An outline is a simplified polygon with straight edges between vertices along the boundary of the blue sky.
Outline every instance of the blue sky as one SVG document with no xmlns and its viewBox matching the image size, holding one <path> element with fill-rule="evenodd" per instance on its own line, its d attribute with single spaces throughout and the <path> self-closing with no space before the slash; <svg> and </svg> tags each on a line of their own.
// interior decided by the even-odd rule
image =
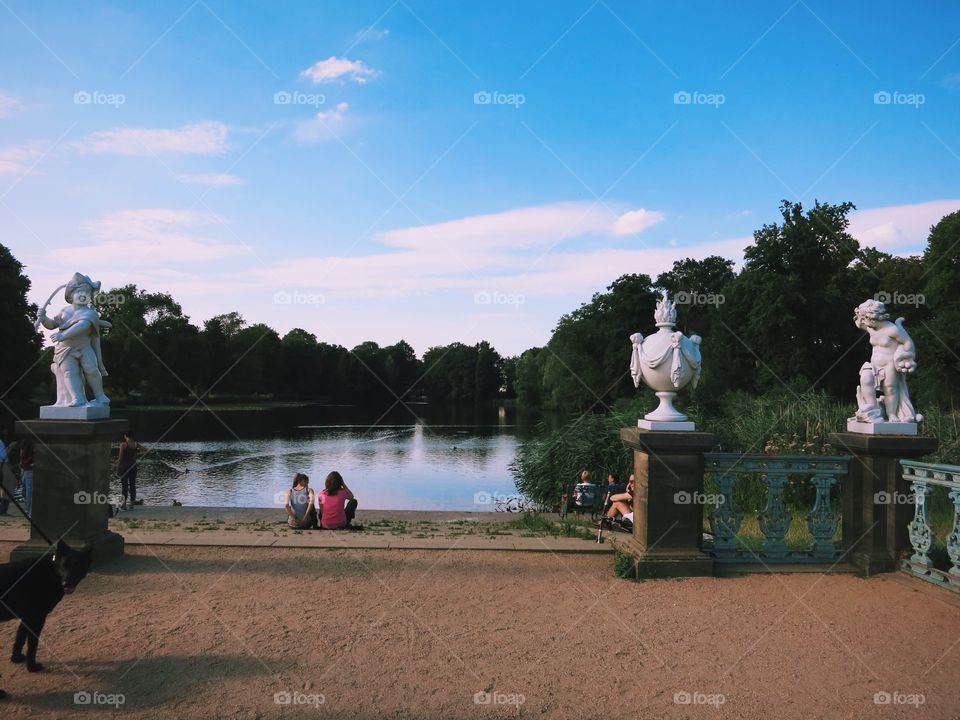
<svg viewBox="0 0 960 720">
<path fill-rule="evenodd" d="M 348 348 L 367 338 L 385 345 L 406 338 L 421 353 L 432 344 L 487 339 L 510 355 L 546 341 L 557 318 L 626 272 L 659 273 L 680 257 L 719 254 L 738 260 L 753 230 L 776 219 L 780 199 L 855 201 L 854 234 L 865 242 L 899 254 L 921 250 L 930 224 L 960 205 L 960 6 L 950 3 L 747 2 L 734 4 L 643 2 L 230 2 L 213 0 L 76 4 L 0 1 L 0 237 L 26 265 L 38 303 L 77 269 L 111 286 L 126 284 L 172 292 L 195 322 L 232 309 L 284 332 L 297 325 Z"/>
</svg>

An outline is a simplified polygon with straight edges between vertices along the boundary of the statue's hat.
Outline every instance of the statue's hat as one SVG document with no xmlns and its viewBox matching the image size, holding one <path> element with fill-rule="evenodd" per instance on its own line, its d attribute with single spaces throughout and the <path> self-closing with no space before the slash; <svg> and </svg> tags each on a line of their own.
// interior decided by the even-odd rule
<svg viewBox="0 0 960 720">
<path fill-rule="evenodd" d="M 66 302 L 72 302 L 72 296 L 74 291 L 81 286 L 89 286 L 94 292 L 99 291 L 101 287 L 101 283 L 92 281 L 89 277 L 80 273 L 75 273 L 65 288 L 64 295 Z"/>
</svg>

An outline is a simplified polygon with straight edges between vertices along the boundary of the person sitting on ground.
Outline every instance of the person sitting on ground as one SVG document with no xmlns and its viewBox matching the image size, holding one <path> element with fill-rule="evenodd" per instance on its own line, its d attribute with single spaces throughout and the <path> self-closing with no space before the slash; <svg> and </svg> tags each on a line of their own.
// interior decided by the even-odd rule
<svg viewBox="0 0 960 720">
<path fill-rule="evenodd" d="M 305 474 L 297 473 L 293 479 L 292 489 L 287 491 L 285 507 L 288 515 L 287 521 L 290 528 L 305 529 L 315 529 L 317 525 L 317 515 L 315 505 L 315 493 L 309 486 L 309 478 Z"/>
<path fill-rule="evenodd" d="M 573 495 L 573 509 L 580 512 L 593 509 L 597 502 L 597 487 L 590 479 L 590 472 L 584 469 L 579 475 L 577 484 L 575 485 Z"/>
<path fill-rule="evenodd" d="M 320 526 L 324 529 L 338 529 L 350 527 L 355 515 L 358 503 L 353 494 L 347 486 L 339 472 L 332 470 L 325 479 L 325 488 L 319 493 L 318 504 L 320 515 Z"/>
<path fill-rule="evenodd" d="M 606 513 L 606 518 L 612 520 L 620 516 L 623 520 L 628 521 L 632 524 L 633 518 L 633 499 L 635 483 L 635 476 L 631 474 L 624 492 L 610 496 L 610 506 Z"/>
<path fill-rule="evenodd" d="M 626 492 L 626 484 L 620 482 L 619 477 L 615 472 L 609 472 L 607 478 L 607 486 L 605 492 L 612 496 L 622 494 Z"/>
</svg>

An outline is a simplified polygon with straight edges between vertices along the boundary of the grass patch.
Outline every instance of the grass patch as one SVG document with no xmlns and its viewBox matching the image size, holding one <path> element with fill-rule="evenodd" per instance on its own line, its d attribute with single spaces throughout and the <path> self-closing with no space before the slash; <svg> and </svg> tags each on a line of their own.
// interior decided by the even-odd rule
<svg viewBox="0 0 960 720">
<path fill-rule="evenodd" d="M 616 577 L 624 579 L 634 579 L 634 560 L 630 555 L 622 551 L 619 547 L 614 546 L 614 572 Z"/>
<path fill-rule="evenodd" d="M 504 526 L 520 532 L 522 537 L 570 537 L 589 540 L 593 539 L 594 533 L 592 524 L 588 521 L 583 519 L 566 518 L 562 520 L 556 520 L 539 512 L 522 513 L 519 517 L 504 524 Z"/>
</svg>

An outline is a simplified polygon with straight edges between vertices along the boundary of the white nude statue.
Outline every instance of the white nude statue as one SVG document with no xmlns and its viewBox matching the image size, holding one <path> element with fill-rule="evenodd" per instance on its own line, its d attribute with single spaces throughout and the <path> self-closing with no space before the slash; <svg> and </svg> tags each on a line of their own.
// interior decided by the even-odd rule
<svg viewBox="0 0 960 720">
<path fill-rule="evenodd" d="M 886 431 L 907 434 L 916 434 L 916 424 L 924 418 L 917 414 L 910 399 L 907 384 L 907 375 L 914 372 L 917 366 L 915 344 L 903 325 L 904 317 L 891 322 L 883 302 L 868 299 L 855 309 L 854 324 L 869 334 L 872 353 L 870 360 L 861 367 L 859 385 L 856 393 L 858 410 L 848 422 L 848 429 L 874 433 L 879 431 L 880 426 L 889 426 Z"/>
<path fill-rule="evenodd" d="M 57 398 L 55 405 L 41 407 L 41 418 L 62 419 L 90 419 L 108 417 L 110 399 L 104 394 L 103 377 L 108 375 L 103 363 L 100 342 L 100 329 L 110 327 L 110 323 L 101 319 L 93 304 L 95 294 L 100 288 L 100 283 L 76 272 L 70 282 L 56 289 L 38 315 L 37 324 L 54 331 L 51 336 L 54 346 L 54 356 L 51 368 L 56 380 Z M 45 313 L 52 299 L 62 288 L 67 305 L 52 319 Z M 84 409 L 84 413 L 67 411 L 63 408 Z M 88 400 L 86 389 L 89 384 L 93 398 Z"/>
</svg>

